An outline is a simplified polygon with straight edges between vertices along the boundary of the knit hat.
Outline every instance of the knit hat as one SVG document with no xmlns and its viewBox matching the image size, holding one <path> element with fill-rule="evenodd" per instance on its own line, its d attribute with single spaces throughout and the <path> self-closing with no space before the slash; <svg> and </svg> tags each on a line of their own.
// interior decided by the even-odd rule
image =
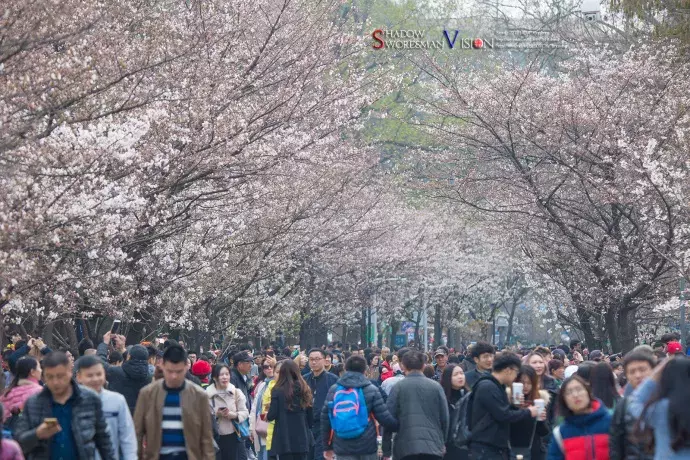
<svg viewBox="0 0 690 460">
<path fill-rule="evenodd" d="M 212 371 L 211 365 L 207 362 L 202 360 L 198 360 L 198 361 L 194 363 L 191 370 L 192 374 L 198 377 L 204 377 L 210 374 Z"/>
<path fill-rule="evenodd" d="M 569 378 L 577 373 L 579 367 L 576 365 L 571 365 L 566 368 L 564 373 L 565 377 L 565 378 Z"/>
<path fill-rule="evenodd" d="M 144 346 L 136 344 L 131 347 L 128 352 L 128 356 L 133 360 L 147 361 L 149 357 L 148 350 Z"/>
<path fill-rule="evenodd" d="M 558 355 L 558 356 L 562 356 L 562 357 L 564 361 L 566 357 L 566 353 L 561 349 L 554 349 L 553 352 L 554 357 Z"/>
<path fill-rule="evenodd" d="M 589 359 L 593 361 L 598 361 L 602 359 L 603 359 L 604 356 L 602 351 L 598 350 L 593 350 L 589 355 Z"/>
<path fill-rule="evenodd" d="M 672 341 L 667 343 L 667 353 L 672 355 L 678 353 L 682 353 L 683 349 L 681 344 L 676 341 Z"/>
</svg>

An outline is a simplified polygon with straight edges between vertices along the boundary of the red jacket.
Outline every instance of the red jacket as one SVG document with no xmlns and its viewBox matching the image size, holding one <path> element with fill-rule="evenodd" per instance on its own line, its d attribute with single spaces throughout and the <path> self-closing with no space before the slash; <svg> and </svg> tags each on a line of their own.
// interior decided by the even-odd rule
<svg viewBox="0 0 690 460">
<path fill-rule="evenodd" d="M 599 400 L 593 400 L 592 405 L 593 413 L 568 417 L 557 429 L 560 433 L 561 443 L 557 439 L 555 428 L 548 453 L 548 460 L 609 460 L 609 433 L 612 417 L 606 406 Z"/>
<path fill-rule="evenodd" d="M 395 375 L 389 363 L 385 361 L 382 364 L 381 380 L 382 382 L 391 377 Z"/>
</svg>

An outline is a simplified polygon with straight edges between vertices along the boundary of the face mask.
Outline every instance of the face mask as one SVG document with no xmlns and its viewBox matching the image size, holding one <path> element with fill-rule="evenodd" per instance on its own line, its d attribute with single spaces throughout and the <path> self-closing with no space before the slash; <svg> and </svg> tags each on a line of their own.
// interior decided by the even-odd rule
<svg viewBox="0 0 690 460">
<path fill-rule="evenodd" d="M 337 362 L 339 362 L 337 358 L 334 357 L 332 360 L 332 364 L 334 365 L 339 363 Z"/>
</svg>

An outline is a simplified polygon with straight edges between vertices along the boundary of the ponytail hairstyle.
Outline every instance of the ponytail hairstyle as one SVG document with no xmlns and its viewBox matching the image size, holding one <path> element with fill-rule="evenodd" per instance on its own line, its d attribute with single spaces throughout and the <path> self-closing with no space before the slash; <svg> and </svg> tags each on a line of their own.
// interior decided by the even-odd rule
<svg viewBox="0 0 690 460">
<path fill-rule="evenodd" d="M 7 395 L 11 390 L 17 386 L 20 379 L 28 379 L 32 371 L 38 369 L 38 361 L 34 357 L 30 356 L 24 356 L 16 362 L 15 367 L 15 372 L 14 377 L 12 381 L 6 390 L 4 394 Z"/>
</svg>

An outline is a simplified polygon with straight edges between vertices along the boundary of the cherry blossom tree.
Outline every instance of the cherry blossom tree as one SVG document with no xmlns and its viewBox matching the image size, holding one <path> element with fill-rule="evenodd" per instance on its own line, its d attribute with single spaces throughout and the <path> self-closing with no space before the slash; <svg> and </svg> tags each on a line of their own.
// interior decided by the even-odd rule
<svg viewBox="0 0 690 460">
<path fill-rule="evenodd" d="M 567 72 L 556 74 L 544 72 L 540 58 L 518 67 L 496 59 L 487 70 L 469 74 L 459 65 L 441 67 L 432 61 L 419 61 L 430 77 L 429 99 L 423 101 L 429 116 L 416 120 L 418 125 L 445 139 L 450 148 L 428 155 L 428 176 L 444 179 L 427 182 L 426 187 L 443 199 L 490 214 L 509 232 L 521 235 L 522 250 L 542 272 L 569 292 L 580 326 L 589 340 L 594 337 L 591 325 L 595 316 L 601 319 L 614 351 L 631 349 L 636 339 L 636 313 L 641 306 L 669 298 L 676 287 L 677 272 L 662 254 L 682 248 L 683 218 L 687 205 L 678 199 L 684 187 L 684 171 L 688 158 L 688 63 L 671 43 L 660 46 L 640 44 L 625 54 L 587 48 L 573 49 L 574 58 L 563 64 Z M 447 178 L 454 177 L 454 185 L 449 185 Z"/>
</svg>

